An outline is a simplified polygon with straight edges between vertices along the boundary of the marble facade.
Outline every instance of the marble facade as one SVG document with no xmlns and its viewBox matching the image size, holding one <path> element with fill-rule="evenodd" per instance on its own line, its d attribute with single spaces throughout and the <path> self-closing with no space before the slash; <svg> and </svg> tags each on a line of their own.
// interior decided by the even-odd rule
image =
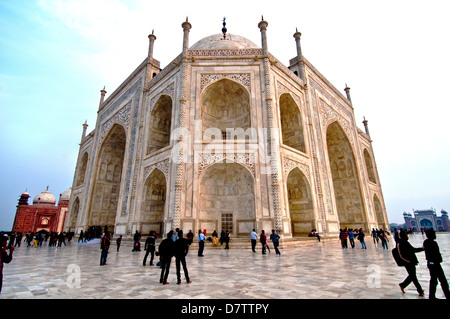
<svg viewBox="0 0 450 319">
<path fill-rule="evenodd" d="M 366 120 L 365 132 L 357 127 L 348 87 L 346 98 L 301 55 L 299 31 L 294 34 L 297 54 L 286 67 L 270 53 L 266 33 L 268 23 L 263 20 L 258 25 L 261 32 L 261 47 L 238 35 L 224 33 L 208 36 L 189 47 L 190 22 L 183 22 L 183 51 L 163 69 L 153 56 L 154 34 L 149 35 L 149 54 L 127 79 L 105 100 L 106 91 L 102 90 L 95 129 L 88 134 L 84 125 L 65 230 L 78 232 L 93 225 L 105 225 L 116 234 L 131 236 L 137 230 L 143 233 L 154 230 L 161 234 L 177 227 L 187 230 L 207 229 L 209 233 L 227 228 L 233 237 L 247 236 L 252 229 L 276 230 L 286 238 L 306 235 L 314 228 L 325 237 L 337 237 L 340 228 L 388 228 L 388 223 L 384 201 Z"/>
</svg>

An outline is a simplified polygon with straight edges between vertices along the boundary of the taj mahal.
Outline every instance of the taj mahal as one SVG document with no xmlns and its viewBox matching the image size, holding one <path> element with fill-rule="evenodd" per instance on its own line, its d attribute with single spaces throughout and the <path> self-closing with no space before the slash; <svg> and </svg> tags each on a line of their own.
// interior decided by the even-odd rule
<svg viewBox="0 0 450 319">
<path fill-rule="evenodd" d="M 187 18 L 180 26 L 183 33 L 182 51 L 173 53 L 174 59 L 163 69 L 153 55 L 156 37 L 153 33 L 148 36 L 149 48 L 145 58 L 114 92 L 106 96 L 106 89 L 101 90 L 97 119 L 93 130 L 89 133 L 84 123 L 64 230 L 77 233 L 94 225 L 106 226 L 116 235 L 132 236 L 136 230 L 144 234 L 154 230 L 161 235 L 172 229 L 217 231 L 228 230 L 232 237 L 248 237 L 252 229 L 269 231 L 273 229 L 286 238 L 306 236 L 313 228 L 326 237 L 337 237 L 340 228 L 388 228 L 388 220 L 367 121 L 363 120 L 364 130 L 357 127 L 349 87 L 342 95 L 302 54 L 300 32 L 296 31 L 291 44 L 287 43 L 285 48 L 295 52 L 287 67 L 269 52 L 270 40 L 266 33 L 269 23 L 263 19 L 254 25 L 260 29 L 261 41 L 259 45 L 241 36 L 228 33 L 224 19 L 222 31 L 206 37 L 190 46 L 189 37 L 192 26 Z"/>
</svg>

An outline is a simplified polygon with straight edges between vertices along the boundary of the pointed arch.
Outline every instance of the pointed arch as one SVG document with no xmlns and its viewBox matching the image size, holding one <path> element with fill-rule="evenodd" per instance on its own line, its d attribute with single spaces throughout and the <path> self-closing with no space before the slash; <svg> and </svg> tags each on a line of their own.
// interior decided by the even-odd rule
<svg viewBox="0 0 450 319">
<path fill-rule="evenodd" d="M 80 203 L 79 197 L 76 197 L 71 206 L 70 215 L 70 219 L 67 220 L 67 224 L 66 228 L 68 232 L 75 232 L 76 228 L 79 211 Z"/>
<path fill-rule="evenodd" d="M 348 138 L 338 122 L 333 122 L 328 126 L 326 134 L 328 157 L 331 172 L 338 217 L 341 227 L 359 228 L 364 226 L 365 218 L 363 202 L 354 153 Z"/>
<path fill-rule="evenodd" d="M 250 106 L 250 95 L 246 88 L 242 85 L 230 79 L 225 78 L 209 84 L 202 93 L 201 104 L 202 134 L 209 128 L 218 128 L 222 133 L 222 139 L 231 139 L 235 137 L 227 135 L 227 131 L 231 130 L 241 129 L 244 131 L 251 127 Z"/>
<path fill-rule="evenodd" d="M 239 164 L 222 162 L 211 165 L 203 172 L 200 179 L 199 204 L 199 211 L 198 215 L 199 223 L 199 227 L 212 231 L 228 230 L 233 237 L 247 236 L 255 226 L 256 219 L 255 208 L 255 193 L 253 177 L 245 167 Z"/>
<path fill-rule="evenodd" d="M 306 152 L 303 126 L 302 117 L 298 106 L 292 97 L 289 93 L 285 93 L 280 96 L 279 102 L 280 110 L 280 116 L 282 139 L 282 143 L 288 146 L 298 150 L 305 153 Z"/>
<path fill-rule="evenodd" d="M 96 166 L 96 171 L 94 177 L 94 185 L 91 197 L 89 215 L 87 219 L 87 226 L 102 226 L 107 225 L 110 231 L 114 232 L 115 221 L 118 208 L 118 204 L 120 197 L 120 187 L 124 162 L 126 143 L 126 135 L 124 127 L 119 124 L 114 124 L 108 132 L 101 145 Z"/>
<path fill-rule="evenodd" d="M 373 202 L 376 216 L 379 228 L 380 227 L 385 227 L 387 223 L 384 217 L 383 211 L 382 207 L 381 202 L 376 194 L 374 194 L 373 198 Z"/>
<path fill-rule="evenodd" d="M 170 145 L 171 124 L 172 118 L 172 113 L 173 105 L 172 98 L 168 95 L 162 95 L 160 96 L 150 114 L 147 150 L 147 154 L 149 154 L 159 150 L 169 145 Z"/>
<path fill-rule="evenodd" d="M 306 177 L 300 169 L 296 167 L 289 172 L 287 179 L 287 189 L 289 209 L 290 216 L 292 227 L 292 236 L 305 236 L 309 234 L 314 227 L 314 213 L 312 196 L 309 183 Z"/>
<path fill-rule="evenodd" d="M 84 183 L 87 165 L 88 158 L 88 154 L 89 153 L 85 152 L 82 157 L 80 165 L 78 169 L 76 184 L 76 187 L 80 186 Z"/>
<path fill-rule="evenodd" d="M 376 183 L 375 172 L 373 162 L 371 157 L 367 149 L 368 148 L 365 148 L 363 154 L 364 152 L 364 156 L 365 164 L 368 176 L 370 182 L 375 183 Z"/>
<path fill-rule="evenodd" d="M 144 184 L 141 206 L 140 220 L 142 233 L 147 234 L 153 230 L 159 235 L 161 235 L 163 228 L 164 218 L 166 211 L 166 207 L 167 185 L 166 178 L 163 172 L 156 167 L 148 176 Z"/>
</svg>

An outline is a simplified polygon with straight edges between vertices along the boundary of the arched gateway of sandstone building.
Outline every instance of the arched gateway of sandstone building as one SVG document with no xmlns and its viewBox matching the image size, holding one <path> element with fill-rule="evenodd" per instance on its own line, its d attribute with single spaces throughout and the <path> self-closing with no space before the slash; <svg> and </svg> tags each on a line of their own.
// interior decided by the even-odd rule
<svg viewBox="0 0 450 319">
<path fill-rule="evenodd" d="M 285 237 L 305 236 L 314 228 L 324 236 L 337 236 L 339 229 L 345 227 L 369 229 L 373 227 L 388 227 L 384 201 L 366 120 L 364 132 L 357 127 L 348 88 L 345 97 L 324 78 L 301 54 L 300 32 L 294 34 L 297 54 L 287 68 L 269 52 L 266 34 L 267 22 L 263 20 L 258 24 L 261 34 L 261 47 L 238 35 L 224 33 L 208 36 L 189 47 L 190 22 L 181 23 L 184 34 L 182 52 L 163 69 L 153 57 L 154 35 L 149 35 L 149 55 L 118 88 L 105 100 L 106 91 L 102 89 L 95 130 L 86 135 L 87 123 L 83 130 L 65 230 L 79 232 L 95 225 L 106 226 L 116 234 L 131 236 L 137 230 L 144 234 L 154 230 L 161 234 L 178 227 L 186 230 L 207 229 L 208 233 L 228 229 L 233 237 L 247 236 L 252 229 L 276 230 Z"/>
</svg>

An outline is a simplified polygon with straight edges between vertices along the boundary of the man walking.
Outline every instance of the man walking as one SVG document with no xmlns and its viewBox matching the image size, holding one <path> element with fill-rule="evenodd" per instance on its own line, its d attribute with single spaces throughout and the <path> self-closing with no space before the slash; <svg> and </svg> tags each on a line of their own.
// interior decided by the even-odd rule
<svg viewBox="0 0 450 319">
<path fill-rule="evenodd" d="M 277 234 L 276 234 L 274 229 L 272 229 L 272 234 L 270 236 L 270 240 L 272 240 L 275 251 L 276 251 L 276 255 L 281 255 L 279 250 L 278 249 L 280 236 Z"/>
<path fill-rule="evenodd" d="M 253 253 L 254 252 L 256 252 L 255 247 L 256 249 L 257 238 L 258 236 L 256 232 L 255 233 L 255 229 L 254 228 L 250 235 L 251 241 L 251 245 Z"/>
<path fill-rule="evenodd" d="M 427 238 L 424 242 L 423 245 L 427 262 L 427 266 L 429 270 L 430 274 L 429 293 L 429 299 L 436 299 L 436 288 L 439 280 L 442 289 L 446 298 L 446 299 L 450 299 L 449 286 L 445 275 L 443 270 L 441 266 L 441 262 L 443 261 L 442 257 L 440 253 L 439 247 L 435 240 L 437 235 L 433 229 L 429 229 L 425 231 Z"/>
</svg>

